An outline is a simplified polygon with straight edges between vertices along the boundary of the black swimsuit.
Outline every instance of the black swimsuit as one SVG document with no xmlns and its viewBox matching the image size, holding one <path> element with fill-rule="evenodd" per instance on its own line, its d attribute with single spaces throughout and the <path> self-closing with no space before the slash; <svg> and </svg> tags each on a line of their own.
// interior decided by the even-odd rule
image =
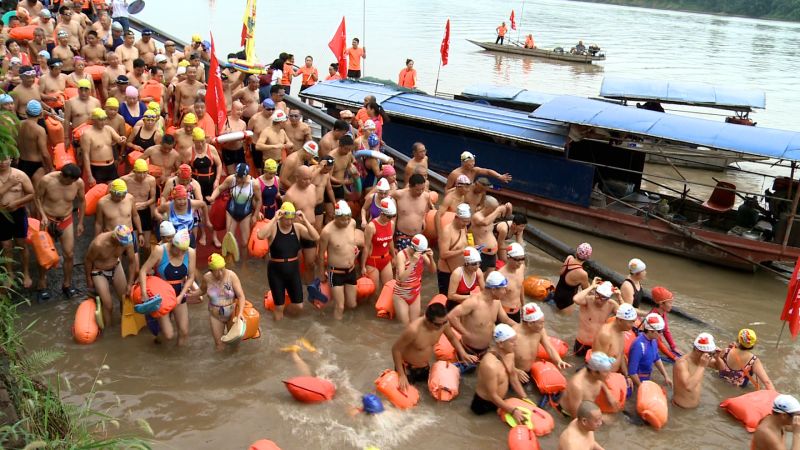
<svg viewBox="0 0 800 450">
<path fill-rule="evenodd" d="M 633 297 L 633 301 L 632 305 L 636 308 L 638 308 L 640 304 L 643 297 L 643 291 L 641 287 L 637 290 L 635 285 L 633 281 L 629 279 L 625 279 L 622 283 L 628 282 L 630 283 L 632 287 L 634 292 Z"/>
<path fill-rule="evenodd" d="M 565 264 L 564 270 L 561 274 L 555 289 L 553 298 L 557 307 L 562 310 L 567 308 L 573 304 L 573 296 L 578 292 L 579 285 L 571 285 L 566 282 L 566 277 L 569 272 L 582 267 L 582 265 L 575 265 L 571 267 Z"/>
<path fill-rule="evenodd" d="M 292 303 L 297 304 L 302 303 L 303 297 L 299 263 L 300 241 L 293 224 L 291 230 L 287 233 L 282 232 L 279 225 L 277 226 L 275 236 L 270 245 L 270 260 L 267 266 L 268 281 L 275 305 L 280 306 L 285 303 L 285 297 L 287 292 Z"/>
<path fill-rule="evenodd" d="M 143 138 L 141 135 L 143 127 L 141 127 L 133 139 L 131 143 L 140 147 L 144 150 L 156 145 L 155 139 L 157 131 L 158 130 L 154 130 L 152 135 L 148 138 Z"/>
<path fill-rule="evenodd" d="M 208 155 L 197 157 L 196 155 L 192 161 L 193 176 L 200 186 L 203 197 L 203 199 L 212 195 L 214 188 L 214 182 L 216 175 L 216 168 Z"/>
</svg>

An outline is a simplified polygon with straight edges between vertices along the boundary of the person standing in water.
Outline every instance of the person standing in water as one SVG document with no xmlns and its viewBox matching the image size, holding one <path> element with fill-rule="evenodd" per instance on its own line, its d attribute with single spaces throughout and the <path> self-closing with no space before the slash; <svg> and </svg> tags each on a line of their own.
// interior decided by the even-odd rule
<svg viewBox="0 0 800 450">
<path fill-rule="evenodd" d="M 558 282 L 555 289 L 554 296 L 555 306 L 564 314 L 571 314 L 573 310 L 573 298 L 580 289 L 586 289 L 590 286 L 588 274 L 582 265 L 592 256 L 592 248 L 590 244 L 584 243 L 578 245 L 574 256 L 569 254 L 562 265 Z"/>
<path fill-rule="evenodd" d="M 677 406 L 688 409 L 699 407 L 702 390 L 702 383 L 706 368 L 714 361 L 717 349 L 713 336 L 708 333 L 700 333 L 694 341 L 693 348 L 690 353 L 679 358 L 673 366 L 673 375 L 674 385 L 672 402 Z"/>
<path fill-rule="evenodd" d="M 753 435 L 751 443 L 751 450 L 786 450 L 785 439 L 785 429 L 790 427 L 793 434 L 792 445 L 791 449 L 796 450 L 800 449 L 800 402 L 794 397 L 789 395 L 781 394 L 774 399 L 773 404 L 772 414 L 768 415 L 762 419 Z"/>
<path fill-rule="evenodd" d="M 244 320 L 243 315 L 246 300 L 241 283 L 235 272 L 226 268 L 225 260 L 219 253 L 213 253 L 208 259 L 208 272 L 202 276 L 200 288 L 190 294 L 198 298 L 206 294 L 208 298 L 209 321 L 217 352 L 223 350 L 225 346 L 221 339 L 227 330 L 232 326 L 234 319 Z"/>
<path fill-rule="evenodd" d="M 594 432 L 598 430 L 603 423 L 602 411 L 593 401 L 585 400 L 579 404 L 576 416 L 562 433 L 559 438 L 558 450 L 603 450 L 603 447 L 597 443 L 594 436 Z"/>
<path fill-rule="evenodd" d="M 641 259 L 635 258 L 629 261 L 628 265 L 629 273 L 629 277 L 624 280 L 620 285 L 620 289 L 623 302 L 631 304 L 638 309 L 641 303 L 644 294 L 641 283 L 646 277 L 647 273 L 645 264 Z"/>
</svg>

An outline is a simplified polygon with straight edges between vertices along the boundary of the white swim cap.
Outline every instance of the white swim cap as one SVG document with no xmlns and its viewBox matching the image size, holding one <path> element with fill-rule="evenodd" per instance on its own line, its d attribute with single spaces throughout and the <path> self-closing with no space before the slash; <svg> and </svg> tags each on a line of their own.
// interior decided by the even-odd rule
<svg viewBox="0 0 800 450">
<path fill-rule="evenodd" d="M 637 316 L 636 310 L 632 305 L 627 303 L 624 303 L 618 307 L 616 314 L 616 317 L 622 320 L 632 321 L 636 320 Z"/>
<path fill-rule="evenodd" d="M 425 252 L 428 248 L 428 241 L 426 237 L 421 234 L 418 234 L 413 237 L 411 241 L 411 245 L 414 250 L 418 252 Z"/>
<path fill-rule="evenodd" d="M 536 304 L 531 302 L 524 305 L 522 312 L 522 320 L 526 322 L 535 322 L 540 320 L 544 318 L 544 314 L 540 307 Z"/>
<path fill-rule="evenodd" d="M 607 299 L 613 296 L 613 287 L 612 282 L 606 281 L 597 286 L 596 291 L 597 294 Z"/>
<path fill-rule="evenodd" d="M 335 216 L 348 216 L 352 215 L 351 209 L 347 202 L 343 200 L 339 200 L 335 205 Z"/>
<path fill-rule="evenodd" d="M 644 324 L 644 329 L 654 331 L 662 331 L 665 327 L 665 323 L 663 319 L 659 314 L 655 313 L 650 313 L 645 317 Z"/>
<path fill-rule="evenodd" d="M 508 281 L 505 276 L 498 271 L 493 271 L 487 276 L 485 286 L 489 289 L 493 289 L 506 287 L 508 285 Z"/>
<path fill-rule="evenodd" d="M 481 261 L 481 256 L 477 249 L 473 247 L 467 246 L 469 247 L 465 247 L 463 254 L 465 263 L 469 264 L 480 263 Z"/>
<path fill-rule="evenodd" d="M 382 192 L 386 192 L 390 191 L 390 185 L 387 179 L 385 178 L 380 178 L 376 185 L 376 190 Z"/>
<path fill-rule="evenodd" d="M 629 261 L 628 266 L 629 272 L 632 274 L 637 274 L 645 270 L 646 270 L 646 265 L 641 259 L 635 258 Z"/>
<path fill-rule="evenodd" d="M 602 352 L 593 352 L 587 364 L 589 369 L 597 371 L 610 371 L 616 361 L 616 359 Z"/>
<path fill-rule="evenodd" d="M 800 413 L 800 402 L 793 396 L 784 394 L 780 394 L 774 399 L 773 404 L 773 411 L 780 413 L 795 414 Z"/>
<path fill-rule="evenodd" d="M 704 332 L 699 334 L 696 338 L 694 342 L 694 347 L 703 352 L 708 353 L 716 351 L 716 345 L 713 336 L 708 333 Z"/>
<path fill-rule="evenodd" d="M 496 343 L 501 343 L 506 341 L 516 336 L 515 330 L 510 326 L 506 324 L 502 323 L 498 324 L 494 327 L 493 338 Z"/>
<path fill-rule="evenodd" d="M 164 236 L 173 236 L 177 233 L 176 232 L 174 225 L 169 221 L 162 221 L 159 227 L 160 235 L 163 239 Z"/>
<path fill-rule="evenodd" d="M 380 209 L 382 213 L 388 216 L 394 216 L 397 214 L 396 203 L 390 196 L 381 200 L 379 205 L 379 209 Z"/>
<path fill-rule="evenodd" d="M 465 219 L 470 219 L 472 214 L 471 215 L 471 210 L 469 204 L 463 203 L 462 203 L 457 206 L 456 211 L 456 215 L 458 218 Z"/>
<path fill-rule="evenodd" d="M 521 258 L 525 257 L 525 253 L 522 245 L 516 242 L 514 242 L 507 247 L 507 253 L 508 257 L 515 258 Z"/>
</svg>

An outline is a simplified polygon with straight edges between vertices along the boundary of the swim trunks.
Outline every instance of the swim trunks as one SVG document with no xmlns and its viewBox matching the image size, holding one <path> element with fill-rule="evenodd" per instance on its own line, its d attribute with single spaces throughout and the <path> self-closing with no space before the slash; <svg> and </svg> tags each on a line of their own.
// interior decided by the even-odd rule
<svg viewBox="0 0 800 450">
<path fill-rule="evenodd" d="M 332 185 L 332 192 L 333 190 L 335 200 L 343 200 L 345 196 L 345 190 L 343 185 Z"/>
<path fill-rule="evenodd" d="M 105 164 L 102 162 L 96 161 L 90 164 L 90 168 L 92 176 L 97 183 L 109 183 L 114 180 L 119 176 L 113 160 Z M 100 163 L 102 164 L 95 164 Z"/>
<path fill-rule="evenodd" d="M 451 274 L 450 272 L 437 271 L 437 280 L 438 290 L 439 294 L 446 295 L 448 294 L 449 287 L 449 283 Z"/>
<path fill-rule="evenodd" d="M 347 268 L 328 267 L 329 277 L 329 284 L 333 287 L 348 285 L 357 285 L 357 276 L 355 267 Z"/>
<path fill-rule="evenodd" d="M 32 179 L 35 172 L 39 169 L 43 167 L 43 166 L 41 161 L 30 161 L 19 159 L 17 164 L 17 168 L 25 173 L 28 177 Z"/>
<path fill-rule="evenodd" d="M 3 212 L 0 216 L 0 242 L 9 241 L 13 239 L 24 239 L 27 237 L 28 229 L 28 222 L 26 209 L 23 206 L 11 212 Z"/>
<path fill-rule="evenodd" d="M 49 222 L 47 230 L 55 240 L 56 239 L 60 238 L 65 230 L 73 224 L 73 216 L 71 213 L 67 216 L 59 219 L 53 218 L 49 216 L 47 217 Z"/>
<path fill-rule="evenodd" d="M 314 212 L 316 217 L 317 216 L 324 214 L 324 204 L 322 203 L 318 203 L 320 204 L 315 205 Z"/>
<path fill-rule="evenodd" d="M 396 249 L 398 252 L 403 250 L 411 245 L 412 236 L 406 234 L 399 231 L 400 230 L 395 230 L 394 236 L 395 244 Z"/>
<path fill-rule="evenodd" d="M 576 338 L 573 348 L 573 352 L 576 356 L 580 357 L 584 357 L 587 353 L 592 347 L 592 345 L 588 345 L 581 342 Z"/>
<path fill-rule="evenodd" d="M 428 379 L 429 379 L 430 369 L 429 365 L 422 367 L 413 367 L 406 363 L 404 363 L 404 369 L 408 382 L 412 384 L 419 382 L 427 383 Z"/>
<path fill-rule="evenodd" d="M 491 412 L 496 412 L 498 408 L 495 404 L 481 397 L 475 392 L 472 401 L 470 408 L 474 414 L 478 415 L 482 415 Z"/>
<path fill-rule="evenodd" d="M 234 165 L 245 162 L 245 156 L 243 147 L 235 150 L 223 149 L 222 154 L 223 164 L 227 166 Z"/>
<path fill-rule="evenodd" d="M 485 272 L 489 269 L 495 269 L 497 260 L 497 254 L 480 253 L 481 261 L 480 266 L 481 270 Z"/>
</svg>

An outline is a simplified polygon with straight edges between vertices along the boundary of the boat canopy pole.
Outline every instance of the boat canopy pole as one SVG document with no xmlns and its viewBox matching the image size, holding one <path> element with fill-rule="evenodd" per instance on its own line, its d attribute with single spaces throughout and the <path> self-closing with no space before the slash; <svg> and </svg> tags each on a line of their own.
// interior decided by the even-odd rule
<svg viewBox="0 0 800 450">
<path fill-rule="evenodd" d="M 782 252 L 786 249 L 797 214 L 796 213 L 798 205 L 798 202 L 800 202 L 800 186 L 796 191 L 793 200 L 792 204 L 791 213 L 789 217 L 787 218 L 788 222 L 784 238 L 782 244 Z M 793 183 L 789 183 L 790 189 L 791 189 Z M 794 175 L 794 162 L 793 165 L 793 171 L 792 175 Z M 794 180 L 793 176 L 790 180 Z"/>
</svg>

